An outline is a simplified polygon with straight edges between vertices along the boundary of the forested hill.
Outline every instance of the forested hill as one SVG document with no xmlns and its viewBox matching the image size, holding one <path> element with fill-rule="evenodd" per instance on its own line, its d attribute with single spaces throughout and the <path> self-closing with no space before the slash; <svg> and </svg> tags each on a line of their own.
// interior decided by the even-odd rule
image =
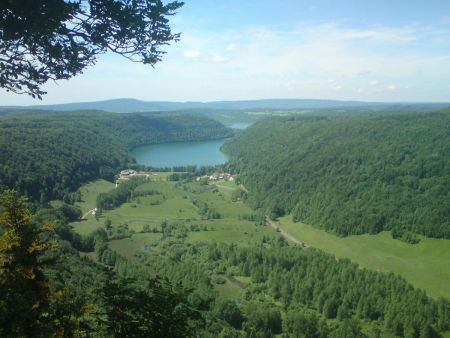
<svg viewBox="0 0 450 338">
<path fill-rule="evenodd" d="M 16 188 L 34 199 L 45 201 L 51 198 L 71 199 L 71 192 L 83 182 L 101 177 L 111 179 L 118 170 L 134 160 L 129 151 L 134 147 L 139 145 L 170 141 L 202 140 L 226 137 L 230 135 L 230 131 L 216 121 L 195 115 L 163 114 L 120 114 L 90 111 L 81 112 L 63 113 L 53 112 L 17 113 L 6 115 L 0 119 L 0 188 Z"/>
<path fill-rule="evenodd" d="M 238 172 L 241 179 L 250 192 L 247 200 L 255 207 L 261 207 L 269 211 L 273 217 L 292 212 L 294 218 L 342 235 L 377 233 L 383 230 L 412 231 L 432 237 L 450 238 L 450 110 L 437 113 L 404 114 L 357 117 L 283 118 L 258 122 L 225 145 L 225 151 L 231 154 L 231 162 Z"/>
</svg>

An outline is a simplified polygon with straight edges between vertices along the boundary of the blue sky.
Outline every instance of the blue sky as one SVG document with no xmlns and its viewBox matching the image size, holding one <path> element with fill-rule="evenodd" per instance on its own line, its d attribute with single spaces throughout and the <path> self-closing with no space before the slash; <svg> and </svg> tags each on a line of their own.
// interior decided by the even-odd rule
<svg viewBox="0 0 450 338">
<path fill-rule="evenodd" d="M 199 101 L 272 98 L 304 98 L 379 101 L 450 101 L 450 0 L 309 0 L 280 0 L 276 1 L 258 0 L 187 0 L 185 5 L 171 21 L 174 31 L 182 33 L 181 41 L 169 47 L 163 61 L 154 68 L 133 63 L 114 55 L 102 55 L 95 66 L 76 78 L 46 85 L 47 94 L 41 103 L 30 98 L 0 91 L 0 104 L 56 103 L 130 97 L 144 100 Z"/>
</svg>

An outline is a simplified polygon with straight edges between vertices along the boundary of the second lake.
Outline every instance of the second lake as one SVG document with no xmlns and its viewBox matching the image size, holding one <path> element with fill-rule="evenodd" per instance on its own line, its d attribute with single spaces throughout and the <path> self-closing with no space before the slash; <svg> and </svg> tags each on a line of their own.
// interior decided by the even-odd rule
<svg viewBox="0 0 450 338">
<path fill-rule="evenodd" d="M 195 142 L 184 142 L 166 143 L 142 146 L 134 149 L 132 153 L 138 164 L 155 167 L 163 167 L 186 166 L 190 165 L 203 166 L 216 165 L 225 163 L 227 161 L 227 157 L 220 151 L 220 148 L 224 142 L 223 138 L 222 140 L 203 141 Z"/>
</svg>

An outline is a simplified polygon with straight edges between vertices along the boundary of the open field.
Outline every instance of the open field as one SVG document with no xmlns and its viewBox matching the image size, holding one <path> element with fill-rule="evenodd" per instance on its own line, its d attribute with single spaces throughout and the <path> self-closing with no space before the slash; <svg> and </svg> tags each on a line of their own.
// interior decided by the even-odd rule
<svg viewBox="0 0 450 338">
<path fill-rule="evenodd" d="M 147 233 L 143 234 L 139 233 L 132 236 L 132 238 L 126 238 L 118 240 L 113 240 L 108 243 L 109 247 L 136 264 L 141 264 L 139 260 L 133 254 L 139 249 L 143 249 L 146 245 L 150 245 L 156 241 L 161 237 L 161 234 L 155 233 Z"/>
<path fill-rule="evenodd" d="M 434 239 L 421 237 L 421 243 L 414 245 L 393 239 L 388 231 L 375 235 L 367 235 L 353 236 L 342 238 L 305 224 L 299 223 L 294 223 L 290 217 L 284 217 L 279 220 L 280 227 L 309 246 L 334 254 L 339 258 L 348 258 L 366 268 L 384 272 L 391 271 L 399 274 L 415 286 L 424 290 L 434 297 L 442 296 L 450 298 L 450 244 L 450 240 Z"/>
<path fill-rule="evenodd" d="M 214 241 L 247 245 L 260 241 L 263 236 L 273 236 L 278 234 L 269 226 L 258 226 L 252 221 L 243 220 L 243 216 L 253 215 L 253 211 L 240 201 L 231 202 L 232 191 L 238 186 L 233 182 L 218 181 L 205 186 L 198 182 L 182 183 L 168 182 L 162 174 L 156 180 L 139 186 L 136 191 L 154 190 L 156 194 L 138 197 L 113 210 L 105 211 L 100 219 L 96 220 L 94 216 L 89 215 L 85 221 L 73 223 L 75 230 L 81 234 L 88 234 L 97 228 L 102 227 L 107 216 L 114 226 L 125 223 L 136 232 L 132 237 L 110 242 L 111 248 L 132 260 L 135 251 L 158 240 L 162 235 L 158 233 L 139 233 L 144 225 L 148 224 L 152 227 L 157 227 L 165 220 L 182 223 L 189 229 L 191 225 L 199 225 L 202 231 L 188 231 L 187 242 Z M 366 268 L 381 271 L 398 273 L 415 286 L 423 289 L 432 296 L 443 296 L 450 299 L 450 284 L 444 282 L 450 280 L 450 241 L 422 237 L 419 244 L 413 245 L 392 239 L 390 233 L 381 233 L 377 235 L 365 235 L 342 238 L 305 224 L 292 222 L 290 216 L 279 219 L 280 228 L 311 247 L 317 248 L 341 258 L 348 258 Z M 85 211 L 94 208 L 97 194 L 115 187 L 112 183 L 101 180 L 86 185 L 81 188 L 83 202 L 79 204 Z M 194 198 L 207 203 L 209 208 L 217 211 L 222 216 L 218 219 L 207 219 L 201 215 L 197 206 L 193 204 Z M 228 282 L 217 287 L 232 293 L 236 288 Z"/>
<path fill-rule="evenodd" d="M 87 212 L 91 210 L 96 207 L 96 199 L 99 194 L 110 190 L 115 188 L 115 184 L 105 180 L 101 179 L 86 184 L 82 186 L 79 190 L 81 194 L 81 201 L 76 203 L 75 205 L 80 207 L 82 211 L 82 214 L 86 216 L 84 221 L 78 222 L 74 222 L 70 224 L 74 227 L 75 231 L 83 235 L 87 235 L 99 227 L 103 226 L 103 221 L 97 221 L 94 215 L 90 214 L 86 215 Z"/>
<path fill-rule="evenodd" d="M 227 187 L 229 191 L 233 191 L 234 189 L 238 188 L 238 185 L 234 182 L 236 181 L 226 181 L 220 180 L 222 181 L 219 181 L 212 183 L 220 188 L 224 188 L 226 191 Z"/>
<path fill-rule="evenodd" d="M 114 188 L 115 188 L 115 184 L 106 180 L 100 179 L 89 183 L 82 186 L 79 190 L 81 194 L 82 198 L 81 202 L 77 202 L 76 205 L 82 209 L 83 215 L 87 212 L 95 207 L 96 203 L 96 199 L 98 195 L 103 192 L 106 192 Z"/>
<path fill-rule="evenodd" d="M 231 202 L 231 193 L 236 185 L 232 182 L 219 182 L 209 185 L 202 185 L 196 182 L 182 184 L 159 180 L 146 183 L 137 188 L 135 192 L 150 191 L 157 192 L 151 195 L 137 197 L 113 210 L 105 210 L 98 220 L 92 215 L 87 215 L 87 220 L 71 223 L 77 232 L 85 235 L 104 225 L 105 219 L 109 218 L 112 222 L 113 226 L 125 223 L 136 232 L 130 240 L 112 241 L 112 247 L 122 254 L 127 256 L 126 252 L 142 248 L 148 238 L 157 239 L 161 234 L 138 234 L 146 223 L 152 227 L 158 226 L 165 220 L 183 223 L 188 228 L 193 224 L 207 228 L 208 231 L 189 232 L 187 241 L 208 241 L 212 240 L 246 245 L 255 241 L 260 241 L 264 235 L 274 235 L 274 231 L 268 227 L 259 226 L 253 221 L 244 220 L 243 216 L 251 216 L 254 212 L 241 201 Z M 93 209 L 95 205 L 96 194 L 110 189 L 114 184 L 100 180 L 81 188 L 84 211 Z M 198 207 L 192 203 L 193 199 L 197 199 L 206 203 L 210 209 L 216 210 L 220 215 L 220 219 L 207 219 L 199 213 Z"/>
</svg>

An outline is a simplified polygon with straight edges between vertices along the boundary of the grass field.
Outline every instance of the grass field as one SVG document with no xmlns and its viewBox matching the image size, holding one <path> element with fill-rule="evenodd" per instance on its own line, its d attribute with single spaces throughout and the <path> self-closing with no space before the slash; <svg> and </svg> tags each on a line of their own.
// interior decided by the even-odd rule
<svg viewBox="0 0 450 338">
<path fill-rule="evenodd" d="M 98 220 L 92 215 L 88 215 L 86 220 L 72 223 L 78 233 L 85 235 L 102 226 L 107 218 L 111 220 L 113 225 L 128 224 L 129 228 L 136 232 L 131 239 L 111 242 L 112 247 L 123 255 L 128 256 L 128 251 L 134 251 L 141 248 L 149 237 L 153 238 L 159 234 L 139 234 L 145 224 L 152 226 L 159 226 L 165 220 L 183 222 L 188 228 L 192 224 L 207 227 L 208 231 L 189 232 L 188 242 L 216 240 L 215 241 L 245 245 L 258 241 L 265 235 L 274 235 L 274 231 L 268 227 L 257 226 L 254 221 L 241 220 L 242 216 L 251 216 L 254 212 L 241 201 L 231 202 L 231 193 L 237 186 L 232 182 L 219 182 L 209 185 L 202 185 L 197 182 L 182 184 L 166 181 L 162 173 L 156 180 L 142 185 L 137 188 L 137 192 L 149 190 L 157 191 L 158 194 L 138 197 L 113 210 L 105 210 Z M 84 212 L 94 208 L 97 194 L 114 188 L 114 184 L 100 180 L 81 187 L 83 202 L 79 203 Z M 221 215 L 221 219 L 205 219 L 199 213 L 198 209 L 192 202 L 193 198 L 203 201 L 211 208 L 215 209 Z M 161 182 L 159 178 L 163 178 Z"/>
<path fill-rule="evenodd" d="M 94 208 L 96 205 L 96 199 L 98 195 L 103 192 L 106 192 L 114 188 L 115 188 L 115 184 L 105 180 L 101 179 L 84 185 L 78 190 L 81 192 L 82 200 L 81 202 L 77 202 L 76 205 L 82 209 L 83 214 Z"/>
<path fill-rule="evenodd" d="M 238 186 L 235 182 L 236 181 L 216 181 L 218 182 L 214 182 L 213 184 L 220 188 L 224 188 L 231 191 L 239 187 Z"/>
<path fill-rule="evenodd" d="M 231 194 L 237 187 L 235 183 L 221 181 L 208 185 L 203 185 L 198 182 L 179 184 L 165 180 L 166 176 L 162 174 L 153 181 L 139 186 L 136 191 L 150 190 L 157 191 L 158 194 L 138 197 L 111 211 L 104 211 L 103 215 L 98 221 L 90 214 L 85 221 L 73 223 L 75 230 L 81 234 L 87 234 L 104 224 L 107 216 L 115 226 L 126 222 L 136 233 L 130 238 L 110 242 L 111 248 L 134 261 L 133 252 L 159 239 L 161 234 L 139 233 L 144 225 L 159 226 L 163 220 L 182 222 L 188 229 L 192 223 L 202 227 L 206 226 L 208 231 L 189 231 L 187 241 L 194 243 L 200 241 L 214 241 L 247 245 L 260 241 L 264 235 L 278 235 L 272 228 L 259 226 L 253 222 L 244 220 L 242 216 L 253 214 L 253 211 L 240 201 L 231 202 Z M 365 235 L 342 238 L 305 224 L 292 222 L 291 218 L 286 217 L 279 220 L 280 227 L 309 246 L 323 250 L 340 258 L 348 258 L 366 268 L 385 272 L 390 271 L 401 275 L 415 286 L 425 290 L 429 295 L 450 298 L 450 241 L 426 238 L 424 236 L 419 244 L 413 245 L 392 239 L 389 233 L 381 233 L 377 235 Z M 115 187 L 112 183 L 100 180 L 81 187 L 83 202 L 79 203 L 84 212 L 94 208 L 97 194 Z M 203 201 L 220 213 L 221 219 L 204 219 L 197 208 L 192 202 L 193 197 Z M 225 293 L 236 291 L 236 287 L 228 282 L 217 287 Z"/>
<path fill-rule="evenodd" d="M 81 194 L 81 201 L 75 204 L 80 207 L 83 215 L 86 215 L 85 219 L 85 220 L 79 222 L 75 222 L 71 223 L 75 230 L 77 232 L 83 235 L 87 235 L 99 227 L 103 226 L 103 221 L 97 221 L 92 214 L 85 214 L 89 211 L 96 207 L 96 199 L 99 194 L 110 190 L 115 188 L 115 184 L 105 180 L 101 179 L 86 184 L 82 186 L 79 190 Z"/>
<path fill-rule="evenodd" d="M 290 217 L 286 217 L 279 220 L 280 227 L 300 240 L 306 242 L 309 246 L 320 249 L 333 254 L 340 258 L 348 258 L 366 268 L 384 272 L 391 271 L 399 274 L 415 286 L 424 290 L 432 296 L 443 296 L 450 299 L 450 241 L 421 237 L 421 243 L 414 245 L 393 239 L 388 231 L 375 235 L 364 235 L 341 238 L 324 231 L 302 223 L 294 223 Z"/>
</svg>

